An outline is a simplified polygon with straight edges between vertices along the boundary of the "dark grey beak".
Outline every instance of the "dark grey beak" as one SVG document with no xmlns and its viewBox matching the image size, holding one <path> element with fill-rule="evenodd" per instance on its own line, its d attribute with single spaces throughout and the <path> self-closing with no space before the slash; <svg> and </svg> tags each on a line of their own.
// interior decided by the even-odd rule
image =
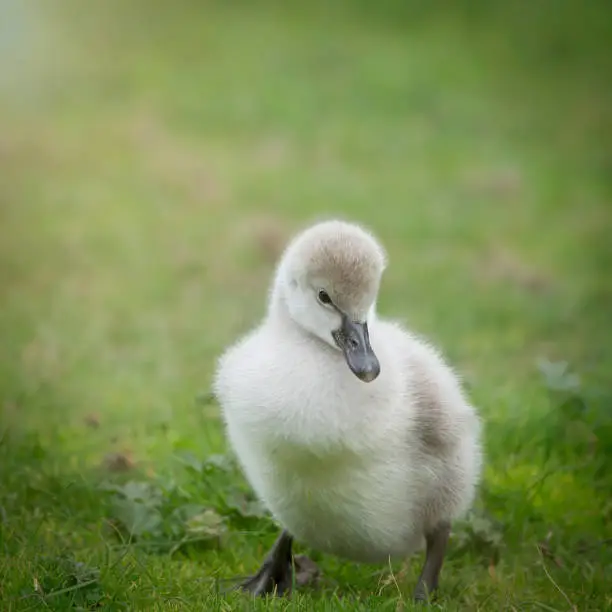
<svg viewBox="0 0 612 612">
<path fill-rule="evenodd" d="M 352 372 L 361 380 L 365 382 L 370 382 L 376 379 L 380 373 L 380 364 L 370 344 L 367 323 L 363 323 L 351 321 L 346 315 L 342 315 L 342 324 L 341 328 L 333 333 L 334 339 L 343 352 L 348 365 Z"/>
</svg>

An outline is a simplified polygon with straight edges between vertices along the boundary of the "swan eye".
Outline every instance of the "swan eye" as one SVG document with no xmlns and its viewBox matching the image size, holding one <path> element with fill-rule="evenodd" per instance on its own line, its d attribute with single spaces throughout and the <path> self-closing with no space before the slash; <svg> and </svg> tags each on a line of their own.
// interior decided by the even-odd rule
<svg viewBox="0 0 612 612">
<path fill-rule="evenodd" d="M 318 298 L 319 302 L 325 305 L 328 305 L 332 303 L 332 301 L 329 295 L 326 291 L 322 290 L 321 289 L 318 293 Z"/>
</svg>

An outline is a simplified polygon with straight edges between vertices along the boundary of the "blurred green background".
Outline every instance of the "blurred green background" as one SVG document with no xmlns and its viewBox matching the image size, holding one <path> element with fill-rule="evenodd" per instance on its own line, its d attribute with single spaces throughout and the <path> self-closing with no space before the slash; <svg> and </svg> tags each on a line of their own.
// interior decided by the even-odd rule
<svg viewBox="0 0 612 612">
<path fill-rule="evenodd" d="M 227 506 L 230 494 L 249 495 L 237 469 L 202 463 L 208 455 L 226 453 L 217 407 L 207 394 L 216 356 L 262 315 L 274 263 L 288 238 L 310 220 L 337 215 L 364 223 L 382 239 L 391 257 L 378 308 L 382 315 L 396 317 L 437 343 L 462 375 L 486 423 L 487 467 L 477 517 L 459 531 L 443 579 L 440 609 L 612 610 L 611 491 L 612 246 L 612 5 L 604 0 L 483 1 L 279 2 L 210 1 L 0 2 L 0 600 L 2 609 L 247 609 L 244 598 L 216 596 L 215 579 L 252 571 L 275 534 L 268 517 Z M 320 562 L 330 582 L 287 603 L 257 604 L 262 609 L 407 609 L 419 562 L 393 569 L 358 567 L 325 557 Z M 178 516 L 189 504 L 214 512 L 211 540 L 223 531 L 223 546 L 175 547 L 192 533 Z M 158 487 L 127 504 L 159 519 L 155 528 L 113 532 L 125 492 L 108 484 Z M 151 551 L 144 541 L 166 542 L 164 551 Z M 182 473 L 187 452 L 192 470 Z"/>
</svg>

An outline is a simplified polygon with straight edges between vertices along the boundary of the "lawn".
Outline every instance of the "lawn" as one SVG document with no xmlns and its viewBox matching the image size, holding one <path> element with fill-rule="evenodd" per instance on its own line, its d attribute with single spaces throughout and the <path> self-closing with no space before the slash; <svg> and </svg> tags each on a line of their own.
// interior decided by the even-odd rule
<svg viewBox="0 0 612 612">
<path fill-rule="evenodd" d="M 436 610 L 612 611 L 612 245 L 612 11 L 606 1 L 477 2 L 322 2 L 143 2 L 57 0 L 53 5 L 2 0 L 0 6 L 0 610 L 408 610 L 421 559 L 385 566 L 361 566 L 317 554 L 324 575 L 319 585 L 287 599 L 252 602 L 243 594 L 219 595 L 225 579 L 254 571 L 278 529 L 253 498 L 228 452 L 210 383 L 217 355 L 262 315 L 275 259 L 291 234 L 313 219 L 338 215 L 371 226 L 390 252 L 378 310 L 433 339 L 457 368 L 486 424 L 486 469 L 477 505 L 453 533 Z"/>
</svg>

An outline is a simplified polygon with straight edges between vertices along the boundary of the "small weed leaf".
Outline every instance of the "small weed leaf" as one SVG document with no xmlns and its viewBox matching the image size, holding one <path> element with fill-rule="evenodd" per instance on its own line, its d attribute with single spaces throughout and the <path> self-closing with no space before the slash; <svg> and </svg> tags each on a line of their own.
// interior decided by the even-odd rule
<svg viewBox="0 0 612 612">
<path fill-rule="evenodd" d="M 246 494 L 238 491 L 235 491 L 228 494 L 226 501 L 227 509 L 244 518 L 266 518 L 269 514 L 264 505 L 259 500 L 250 500 Z"/>
<path fill-rule="evenodd" d="M 189 534 L 202 538 L 217 539 L 227 532 L 227 526 L 224 518 L 211 509 L 206 509 L 201 512 L 190 517 L 186 522 L 186 529 Z"/>
<path fill-rule="evenodd" d="M 192 503 L 194 504 L 186 504 L 178 507 L 173 510 L 171 516 L 172 519 L 183 523 L 190 520 L 193 517 L 205 511 L 208 508 L 204 505 Z"/>
<path fill-rule="evenodd" d="M 197 504 L 187 504 L 174 509 L 168 521 L 172 530 L 178 535 L 182 537 L 186 534 L 193 536 L 197 536 L 202 539 L 211 538 L 217 538 L 226 532 L 225 519 L 214 510 L 205 506 Z"/>
<path fill-rule="evenodd" d="M 203 471 L 203 464 L 202 460 L 198 459 L 193 453 L 187 452 L 181 452 L 176 455 L 180 462 L 190 470 L 199 474 Z"/>
<path fill-rule="evenodd" d="M 142 536 L 146 534 L 154 535 L 160 531 L 163 519 L 158 509 L 141 502 L 128 499 L 115 499 L 113 505 L 113 513 L 115 517 L 125 529 L 130 536 Z"/>
<path fill-rule="evenodd" d="M 130 481 L 121 487 L 120 490 L 126 500 L 142 502 L 143 504 L 151 506 L 158 505 L 161 503 L 161 492 L 150 484 L 146 482 Z"/>
<path fill-rule="evenodd" d="M 227 473 L 233 471 L 235 467 L 231 458 L 227 455 L 218 454 L 209 456 L 203 460 L 199 459 L 192 453 L 186 451 L 177 454 L 179 461 L 189 470 L 196 473 L 210 474 L 217 472 Z"/>
<path fill-rule="evenodd" d="M 161 511 L 162 499 L 161 491 L 146 482 L 131 481 L 123 485 L 113 487 L 116 494 L 112 502 L 112 512 L 114 517 L 120 524 L 130 537 L 144 536 L 145 534 L 156 535 L 160 533 L 163 519 Z"/>
<path fill-rule="evenodd" d="M 457 523 L 452 534 L 456 550 L 462 552 L 471 551 L 479 554 L 487 565 L 491 563 L 496 564 L 504 544 L 502 525 L 480 510 L 474 509 L 467 515 L 463 521 Z"/>
<path fill-rule="evenodd" d="M 234 469 L 234 465 L 232 459 L 227 455 L 210 455 L 202 464 L 203 469 L 208 472 L 213 472 L 217 470 L 223 472 L 229 472 Z"/>
<path fill-rule="evenodd" d="M 569 372 L 569 366 L 567 362 L 553 362 L 542 358 L 537 361 L 538 368 L 544 377 L 547 388 L 553 391 L 563 392 L 576 391 L 581 387 L 580 378 L 575 374 Z"/>
</svg>

